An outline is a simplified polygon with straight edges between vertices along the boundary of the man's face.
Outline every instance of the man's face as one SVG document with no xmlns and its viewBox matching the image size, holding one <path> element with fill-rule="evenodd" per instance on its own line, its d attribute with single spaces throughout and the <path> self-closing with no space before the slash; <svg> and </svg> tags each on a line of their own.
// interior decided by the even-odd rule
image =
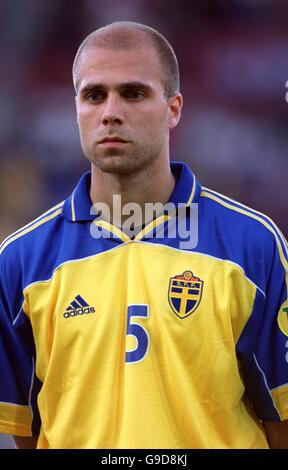
<svg viewBox="0 0 288 470">
<path fill-rule="evenodd" d="M 77 94 L 76 98 L 77 116 L 80 132 L 81 143 L 84 153 L 88 159 L 103 172 L 123 174 L 129 175 L 150 166 L 151 162 L 158 158 L 167 158 L 169 128 L 175 127 L 180 117 L 181 103 L 181 94 L 176 98 L 165 99 L 158 58 L 152 46 L 148 45 L 129 50 L 120 50 L 106 49 L 99 47 L 85 51 L 80 59 L 80 65 L 77 78 Z"/>
</svg>

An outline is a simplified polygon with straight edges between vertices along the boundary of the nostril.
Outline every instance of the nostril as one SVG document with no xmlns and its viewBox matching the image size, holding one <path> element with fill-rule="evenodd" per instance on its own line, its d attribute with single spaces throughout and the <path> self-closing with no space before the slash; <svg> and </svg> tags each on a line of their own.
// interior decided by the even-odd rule
<svg viewBox="0 0 288 470">
<path fill-rule="evenodd" d="M 123 122 L 121 118 L 113 116 L 104 116 L 102 121 L 104 125 L 113 124 L 122 124 L 122 122 Z"/>
</svg>

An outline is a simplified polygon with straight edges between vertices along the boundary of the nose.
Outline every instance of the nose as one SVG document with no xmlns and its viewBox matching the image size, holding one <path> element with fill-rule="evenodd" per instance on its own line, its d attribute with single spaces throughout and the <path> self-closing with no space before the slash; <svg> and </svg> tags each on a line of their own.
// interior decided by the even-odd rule
<svg viewBox="0 0 288 470">
<path fill-rule="evenodd" d="M 121 102 L 120 97 L 110 94 L 107 98 L 104 104 L 102 119 L 102 124 L 106 126 L 109 125 L 114 124 L 118 124 L 119 125 L 123 124 L 123 113 L 121 107 Z"/>
</svg>

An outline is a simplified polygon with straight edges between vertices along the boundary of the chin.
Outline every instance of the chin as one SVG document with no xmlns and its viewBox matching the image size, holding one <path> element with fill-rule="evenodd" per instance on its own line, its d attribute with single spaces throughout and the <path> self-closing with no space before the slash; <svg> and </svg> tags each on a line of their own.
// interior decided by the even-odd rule
<svg viewBox="0 0 288 470">
<path fill-rule="evenodd" d="M 107 156 L 99 160 L 93 161 L 96 167 L 101 171 L 105 173 L 117 174 L 122 175 L 128 175 L 133 173 L 138 170 L 138 166 L 136 162 L 130 160 L 124 156 L 117 155 L 113 156 Z"/>
</svg>

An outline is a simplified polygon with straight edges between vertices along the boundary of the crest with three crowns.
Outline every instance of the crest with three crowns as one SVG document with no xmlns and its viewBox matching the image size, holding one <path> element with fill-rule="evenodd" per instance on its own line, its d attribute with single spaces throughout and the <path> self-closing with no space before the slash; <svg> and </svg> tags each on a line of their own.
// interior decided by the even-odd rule
<svg viewBox="0 0 288 470">
<path fill-rule="evenodd" d="M 182 319 L 186 318 L 190 315 L 196 310 L 199 305 L 201 300 L 204 282 L 199 278 L 193 275 L 192 271 L 183 271 L 183 274 L 174 276 L 170 280 L 168 294 L 168 298 L 170 306 L 175 314 Z"/>
</svg>

